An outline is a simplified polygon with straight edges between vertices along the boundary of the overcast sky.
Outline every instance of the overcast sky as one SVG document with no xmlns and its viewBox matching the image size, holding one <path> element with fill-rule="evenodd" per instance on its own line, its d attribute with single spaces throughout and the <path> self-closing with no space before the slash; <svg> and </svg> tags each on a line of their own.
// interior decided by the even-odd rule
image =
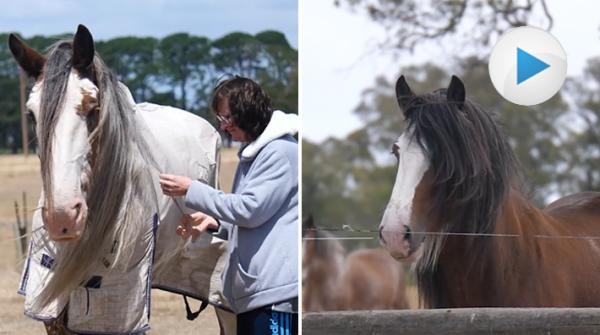
<svg viewBox="0 0 600 335">
<path fill-rule="evenodd" d="M 303 121 L 303 137 L 313 141 L 321 141 L 329 136 L 343 137 L 354 130 L 362 127 L 361 121 L 351 112 L 359 104 L 362 91 L 372 86 L 377 76 L 384 75 L 391 81 L 395 80 L 401 67 L 430 60 L 442 66 L 449 60 L 453 50 L 442 46 L 419 51 L 412 57 L 404 56 L 400 59 L 394 59 L 388 54 L 377 52 L 375 46 L 382 41 L 384 34 L 383 29 L 369 20 L 363 15 L 353 14 L 333 6 L 333 0 L 303 0 L 299 1 L 301 17 L 300 25 L 301 85 L 301 110 Z M 548 0 L 548 5 L 554 19 L 554 27 L 551 32 L 561 43 L 567 54 L 569 75 L 580 75 L 587 59 L 600 54 L 600 36 L 598 28 L 600 24 L 600 2 L 580 0 Z"/>
<path fill-rule="evenodd" d="M 86 25 L 96 39 L 101 40 L 126 35 L 161 37 L 178 32 L 185 32 L 214 39 L 234 31 L 239 31 L 255 34 L 261 31 L 271 29 L 283 32 L 294 47 L 298 47 L 298 17 L 296 0 L 92 0 L 3 0 L 0 12 L 0 32 L 17 32 L 27 37 L 39 34 L 46 35 L 74 32 L 79 23 Z"/>
</svg>

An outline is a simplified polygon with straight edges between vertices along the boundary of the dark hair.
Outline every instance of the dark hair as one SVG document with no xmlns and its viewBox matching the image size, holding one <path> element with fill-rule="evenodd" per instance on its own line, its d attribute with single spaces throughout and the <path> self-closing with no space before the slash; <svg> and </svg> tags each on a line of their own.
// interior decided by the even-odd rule
<svg viewBox="0 0 600 335">
<path fill-rule="evenodd" d="M 258 84 L 250 79 L 238 76 L 220 82 L 214 90 L 211 105 L 213 112 L 217 113 L 219 105 L 224 101 L 228 101 L 231 114 L 233 123 L 246 133 L 250 141 L 254 141 L 265 129 L 271 118 L 273 110 L 271 106 L 271 99 Z"/>
</svg>

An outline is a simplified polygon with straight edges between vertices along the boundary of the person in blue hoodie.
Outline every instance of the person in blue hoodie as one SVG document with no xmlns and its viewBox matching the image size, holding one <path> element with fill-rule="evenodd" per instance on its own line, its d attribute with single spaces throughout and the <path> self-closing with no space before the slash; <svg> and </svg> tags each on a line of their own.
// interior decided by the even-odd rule
<svg viewBox="0 0 600 335">
<path fill-rule="evenodd" d="M 216 235 L 229 240 L 228 249 L 229 260 L 223 273 L 224 294 L 236 314 L 238 334 L 298 334 L 298 156 L 297 141 L 293 136 L 297 132 L 298 116 L 272 109 L 269 97 L 257 83 L 249 79 L 237 76 L 222 82 L 215 88 L 211 106 L 220 124 L 220 128 L 230 134 L 233 140 L 243 143 L 238 154 L 239 162 L 233 182 L 233 193 L 227 194 L 199 181 L 194 181 L 187 177 L 164 174 L 160 174 L 160 183 L 164 194 L 170 196 L 185 196 L 186 207 L 199 211 L 183 218 L 177 233 L 184 237 L 197 235 L 213 230 Z"/>
</svg>

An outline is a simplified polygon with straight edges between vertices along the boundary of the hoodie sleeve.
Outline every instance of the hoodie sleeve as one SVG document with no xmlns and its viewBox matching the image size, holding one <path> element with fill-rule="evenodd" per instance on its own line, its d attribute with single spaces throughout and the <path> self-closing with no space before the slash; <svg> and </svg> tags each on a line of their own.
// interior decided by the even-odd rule
<svg viewBox="0 0 600 335">
<path fill-rule="evenodd" d="M 229 238 L 230 228 L 231 224 L 224 222 L 219 222 L 219 227 L 217 231 L 211 234 L 214 236 L 219 238 L 223 240 L 229 240 Z"/>
<path fill-rule="evenodd" d="M 185 200 L 187 206 L 211 215 L 220 220 L 245 228 L 255 228 L 266 222 L 280 210 L 284 203 L 290 196 L 292 189 L 297 187 L 297 168 L 291 166 L 289 159 L 277 147 L 272 150 L 264 150 L 257 156 L 249 173 L 246 177 L 246 183 L 238 193 L 231 194 L 216 190 L 210 186 L 197 181 L 193 182 L 187 192 Z"/>
</svg>

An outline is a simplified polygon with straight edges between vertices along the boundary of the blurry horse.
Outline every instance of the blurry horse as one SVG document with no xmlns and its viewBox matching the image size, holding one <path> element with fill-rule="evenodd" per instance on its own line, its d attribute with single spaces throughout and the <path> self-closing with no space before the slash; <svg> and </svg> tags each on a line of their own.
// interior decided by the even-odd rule
<svg viewBox="0 0 600 335">
<path fill-rule="evenodd" d="M 177 200 L 163 196 L 159 189 L 158 174 L 164 171 L 172 171 L 216 185 L 219 158 L 220 136 L 208 122 L 192 114 L 173 108 L 144 103 L 135 104 L 129 91 L 106 66 L 94 50 L 94 41 L 88 29 L 80 25 L 72 41 L 60 41 L 51 47 L 45 56 L 27 46 L 11 33 L 9 40 L 10 50 L 21 67 L 36 80 L 26 105 L 36 125 L 43 187 L 38 210 L 34 214 L 34 232 L 20 291 L 26 295 L 26 313 L 65 333 L 73 332 L 122 334 L 139 333 L 148 329 L 151 286 L 197 298 L 216 306 L 221 330 L 231 333 L 235 326 L 234 315 L 221 308 L 228 308 L 222 297 L 220 276 L 225 260 L 222 256 L 225 248 L 224 241 L 208 236 L 185 244 L 174 232 L 184 210 Z"/>
<path fill-rule="evenodd" d="M 380 241 L 396 259 L 417 257 L 416 270 L 421 303 L 430 308 L 519 306 L 528 307 L 554 306 L 569 307 L 600 306 L 600 290 L 597 283 L 600 278 L 600 241 L 596 237 L 600 236 L 600 193 L 581 193 L 562 198 L 540 211 L 519 191 L 515 157 L 504 135 L 493 118 L 465 96 L 465 87 L 457 77 L 453 76 L 448 88 L 421 95 L 415 95 L 401 76 L 396 83 L 396 98 L 409 125 L 391 148 L 398 160 L 398 172 L 391 196 L 380 225 Z"/>
<path fill-rule="evenodd" d="M 313 312 L 343 310 L 403 309 L 408 307 L 405 295 L 404 273 L 402 265 L 397 262 L 383 249 L 360 249 L 347 254 L 341 244 L 330 234 L 315 228 L 312 217 L 308 217 L 304 223 L 303 259 L 302 263 L 303 273 L 303 312 Z"/>
</svg>

